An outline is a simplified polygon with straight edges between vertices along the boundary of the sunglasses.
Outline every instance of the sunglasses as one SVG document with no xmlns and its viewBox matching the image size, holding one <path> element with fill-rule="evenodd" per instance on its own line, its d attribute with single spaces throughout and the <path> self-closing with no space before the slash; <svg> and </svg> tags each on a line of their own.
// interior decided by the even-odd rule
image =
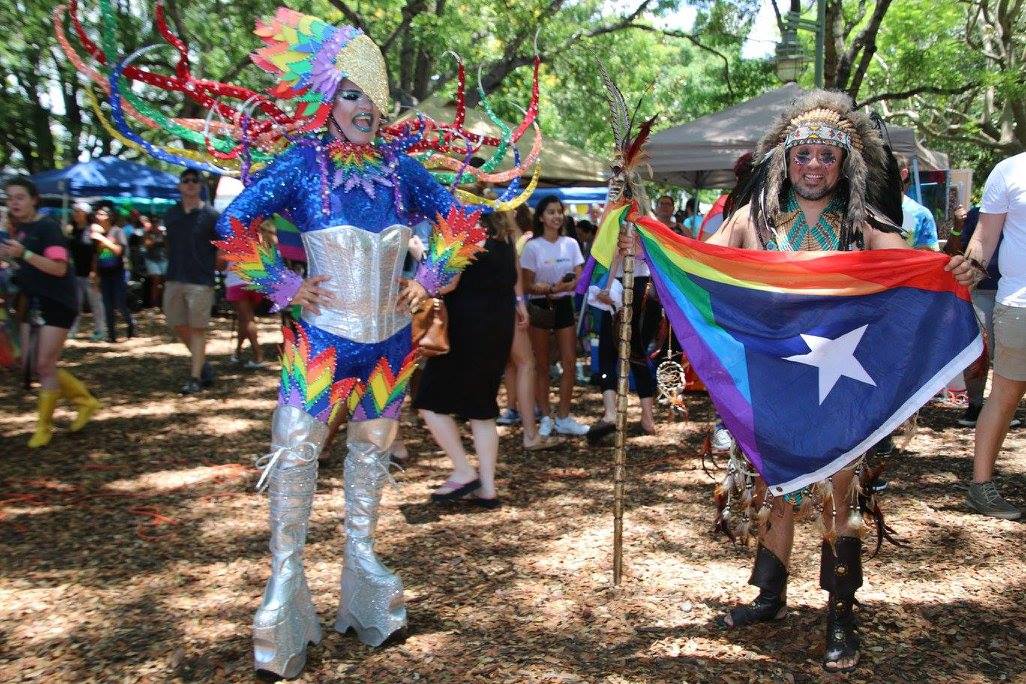
<svg viewBox="0 0 1026 684">
<path fill-rule="evenodd" d="M 337 96 L 339 98 L 351 102 L 356 102 L 363 98 L 370 102 L 370 98 L 364 91 L 357 89 L 343 89 L 338 91 Z"/>
<path fill-rule="evenodd" d="M 815 155 L 807 151 L 801 151 L 796 153 L 792 156 L 792 160 L 799 166 L 805 166 L 811 163 L 813 158 L 817 159 L 821 166 L 830 167 L 839 162 L 839 155 L 831 151 L 821 152 Z"/>
<path fill-rule="evenodd" d="M 190 184 L 188 183 L 196 184 L 200 183 L 199 178 L 191 176 L 180 179 L 180 184 Z"/>
</svg>

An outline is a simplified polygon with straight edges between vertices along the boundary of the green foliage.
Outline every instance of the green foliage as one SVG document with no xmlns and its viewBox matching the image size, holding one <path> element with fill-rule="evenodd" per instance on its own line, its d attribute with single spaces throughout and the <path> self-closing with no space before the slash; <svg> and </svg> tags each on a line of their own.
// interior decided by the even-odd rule
<svg viewBox="0 0 1026 684">
<path fill-rule="evenodd" d="M 543 55 L 541 125 L 546 136 L 561 139 L 603 156 L 612 143 L 597 65 L 604 64 L 632 104 L 640 101 L 639 119 L 659 114 L 657 128 L 675 125 L 740 102 L 777 85 L 771 61 L 741 61 L 740 49 L 761 0 L 691 0 L 699 15 L 690 32 L 657 29 L 659 17 L 678 10 L 687 0 L 651 0 L 642 13 L 628 21 L 623 17 L 641 3 L 614 4 L 601 0 L 566 2 L 540 0 L 294 0 L 289 6 L 336 23 L 361 21 L 378 44 L 385 44 L 393 88 L 420 98 L 454 91 L 455 62 L 445 53 L 453 49 L 468 65 L 468 86 L 475 88 L 479 64 L 497 114 L 517 121 L 529 94 L 531 45 L 536 32 Z M 1011 68 L 997 68 L 977 45 L 988 27 L 966 20 L 981 1 L 995 7 L 999 0 L 967 0 L 957 3 L 932 0 L 894 0 L 876 39 L 876 53 L 858 94 L 860 99 L 930 87 L 943 90 L 875 103 L 888 118 L 930 131 L 930 143 L 947 148 L 957 161 L 980 168 L 1026 139 L 1009 116 L 1007 104 L 1026 99 L 1026 75 L 1021 60 Z M 92 119 L 81 91 L 82 83 L 57 50 L 50 17 L 53 0 L 16 0 L 0 4 L 0 22 L 9 29 L 0 45 L 0 63 L 7 78 L 0 85 L 0 164 L 36 171 L 80 156 L 122 151 Z M 271 80 L 248 61 L 248 53 L 259 44 L 251 32 L 255 18 L 272 13 L 281 0 L 167 0 L 169 19 L 185 33 L 196 75 L 263 90 Z M 118 1 L 119 38 L 124 54 L 140 45 L 157 42 L 152 29 L 152 4 Z M 201 116 L 205 113 L 176 97 L 147 90 L 145 96 L 173 115 Z M 1012 53 L 1025 55 L 1026 18 L 1016 19 Z M 86 0 L 79 11 L 90 28 L 98 21 L 94 0 Z M 849 22 L 868 1 L 845 0 L 841 14 Z M 1003 109 L 986 111 L 984 93 L 987 88 Z M 167 49 L 151 55 L 170 66 L 173 54 Z M 160 141 L 174 143 L 165 132 L 148 134 Z M 846 40 L 850 42 L 867 21 L 869 12 Z M 969 93 L 954 93 L 968 83 L 976 84 Z"/>
</svg>

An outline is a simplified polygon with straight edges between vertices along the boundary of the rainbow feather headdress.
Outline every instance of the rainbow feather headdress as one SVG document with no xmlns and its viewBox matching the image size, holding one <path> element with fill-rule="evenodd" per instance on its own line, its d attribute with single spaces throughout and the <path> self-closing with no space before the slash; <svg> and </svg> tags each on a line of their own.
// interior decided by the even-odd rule
<svg viewBox="0 0 1026 684">
<path fill-rule="evenodd" d="M 278 77 L 279 81 L 269 92 L 275 98 L 298 99 L 296 116 L 306 119 L 303 130 L 313 130 L 324 124 L 330 112 L 339 83 L 347 78 L 364 91 L 381 112 L 387 114 L 391 109 L 385 61 L 378 46 L 358 28 L 346 25 L 337 27 L 317 18 L 280 6 L 275 15 L 258 21 L 254 32 L 266 45 L 250 55 L 253 62 L 266 71 Z"/>
</svg>

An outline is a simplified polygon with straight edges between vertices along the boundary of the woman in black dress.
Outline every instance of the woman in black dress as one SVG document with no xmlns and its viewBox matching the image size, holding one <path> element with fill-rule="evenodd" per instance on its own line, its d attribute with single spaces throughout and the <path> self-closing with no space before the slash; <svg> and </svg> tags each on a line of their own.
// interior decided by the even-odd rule
<svg viewBox="0 0 1026 684">
<path fill-rule="evenodd" d="M 40 383 L 37 426 L 27 445 L 31 448 L 45 447 L 52 439 L 52 416 L 57 403 L 62 397 L 77 407 L 79 413 L 69 428 L 73 432 L 81 430 L 100 406 L 81 381 L 57 366 L 68 332 L 78 313 L 77 288 L 74 271 L 70 265 L 66 240 L 56 220 L 38 214 L 39 195 L 35 185 L 28 178 L 20 177 L 7 181 L 5 188 L 10 224 L 0 239 L 0 259 L 11 260 L 18 265 L 14 280 L 20 291 L 18 307 L 24 362 L 31 363 Z M 37 336 L 29 334 L 33 328 L 37 328 Z"/>
<path fill-rule="evenodd" d="M 494 480 L 498 446 L 498 437 L 495 420 L 499 413 L 496 396 L 510 352 L 515 325 L 527 326 L 527 313 L 518 281 L 515 246 L 509 241 L 498 236 L 494 214 L 484 217 L 482 223 L 488 231 L 485 249 L 461 275 L 444 298 L 448 310 L 450 352 L 427 361 L 413 405 L 420 413 L 436 441 L 451 458 L 454 468 L 446 483 L 432 495 L 432 501 L 443 502 L 475 494 L 474 502 L 490 508 L 499 506 Z M 469 420 L 478 459 L 478 471 L 470 464 L 461 440 L 455 417 Z"/>
</svg>

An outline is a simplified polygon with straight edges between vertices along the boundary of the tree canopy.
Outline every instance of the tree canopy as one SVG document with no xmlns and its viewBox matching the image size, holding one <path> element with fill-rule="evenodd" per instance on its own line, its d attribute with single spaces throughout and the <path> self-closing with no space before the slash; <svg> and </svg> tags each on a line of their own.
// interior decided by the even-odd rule
<svg viewBox="0 0 1026 684">
<path fill-rule="evenodd" d="M 499 114 L 515 120 L 527 97 L 535 45 L 543 58 L 541 124 L 544 133 L 602 155 L 611 145 L 597 66 L 604 64 L 630 100 L 641 101 L 642 115 L 659 114 L 659 126 L 675 125 L 744 100 L 778 84 L 771 60 L 742 60 L 741 51 L 761 0 L 576 0 L 525 0 L 513 4 L 502 0 L 301 0 L 289 6 L 336 23 L 352 23 L 364 29 L 385 51 L 391 87 L 397 98 L 408 103 L 453 93 L 456 67 L 451 50 L 464 58 L 472 86 L 478 78 Z M 929 143 L 951 152 L 954 162 L 985 172 L 994 159 L 1026 150 L 1026 0 L 962 0 L 942 4 L 931 0 L 826 0 L 827 32 L 825 55 L 826 83 L 881 112 L 887 120 L 916 127 Z M 0 6 L 0 20 L 9 30 L 0 52 L 7 79 L 0 85 L 0 167 L 33 172 L 72 161 L 81 156 L 123 152 L 90 115 L 81 80 L 64 58 L 54 38 L 49 0 L 17 0 Z M 170 23 L 189 46 L 195 74 L 264 89 L 271 80 L 248 61 L 258 41 L 251 33 L 255 19 L 273 12 L 280 0 L 165 0 Z M 150 2 L 115 1 L 124 52 L 154 42 Z M 668 26 L 665 19 L 690 4 L 698 15 L 691 27 Z M 201 116 L 195 107 L 164 97 L 160 105 L 176 115 Z M 78 10 L 87 26 L 96 27 L 97 7 L 87 0 Z M 782 25 L 788 0 L 770 0 Z M 815 8 L 795 3 L 807 18 L 815 18 Z M 799 84 L 812 87 L 812 74 L 805 72 Z M 803 32 L 801 39 L 812 51 L 812 34 Z"/>
</svg>

